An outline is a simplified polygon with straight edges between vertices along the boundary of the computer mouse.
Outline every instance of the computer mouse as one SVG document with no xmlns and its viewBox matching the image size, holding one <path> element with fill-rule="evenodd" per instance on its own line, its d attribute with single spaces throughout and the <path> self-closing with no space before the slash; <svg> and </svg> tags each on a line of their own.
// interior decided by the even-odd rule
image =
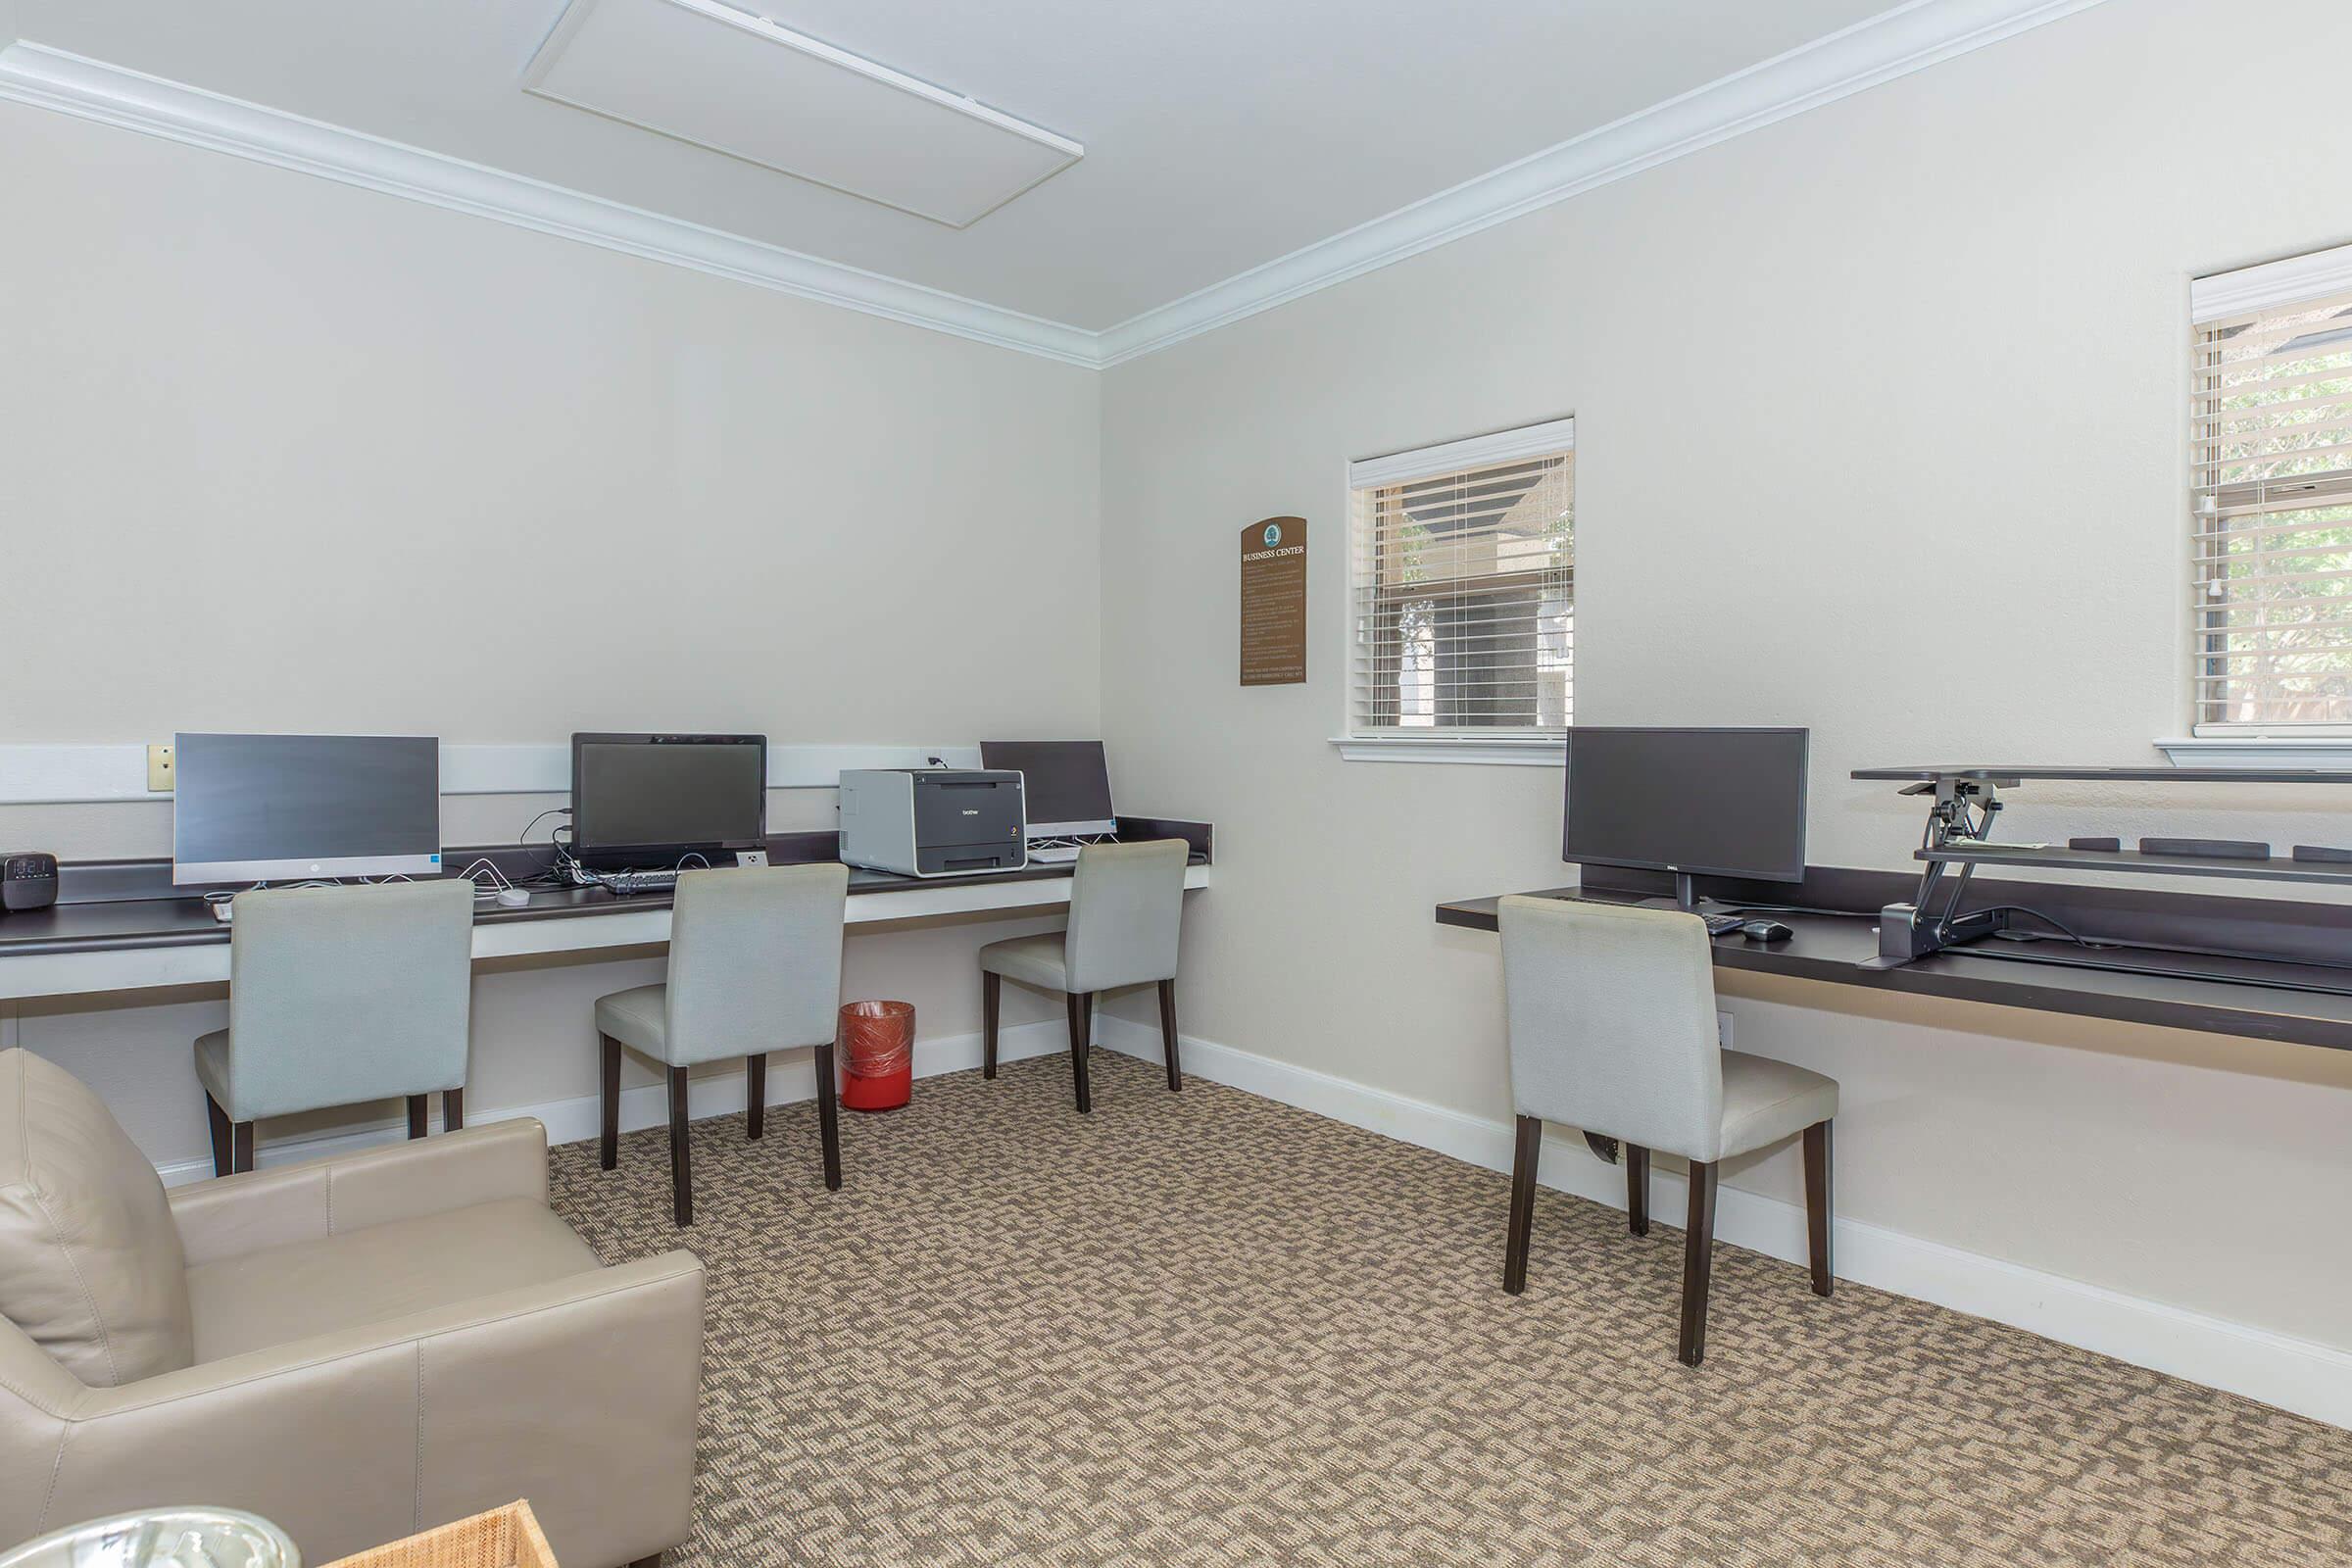
<svg viewBox="0 0 2352 1568">
<path fill-rule="evenodd" d="M 1744 921 L 1740 928 L 1742 936 L 1747 940 L 1761 942 L 1772 942 L 1788 940 L 1792 937 L 1793 931 L 1791 927 L 1778 920 L 1766 918 L 1759 918 Z"/>
<path fill-rule="evenodd" d="M 496 894 L 496 902 L 503 906 L 512 907 L 524 907 L 530 904 L 530 893 L 523 889 L 510 886 L 499 889 Z"/>
</svg>

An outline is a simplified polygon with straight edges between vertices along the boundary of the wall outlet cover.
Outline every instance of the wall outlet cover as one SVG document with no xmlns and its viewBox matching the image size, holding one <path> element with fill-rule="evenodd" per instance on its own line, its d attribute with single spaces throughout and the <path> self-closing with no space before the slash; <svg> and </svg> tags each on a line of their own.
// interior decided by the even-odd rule
<svg viewBox="0 0 2352 1568">
<path fill-rule="evenodd" d="M 1734 1030 L 1734 1015 L 1726 1010 L 1718 1010 L 1716 1016 L 1718 1028 L 1719 1045 L 1722 1049 L 1729 1050 L 1733 1048 Z"/>
<path fill-rule="evenodd" d="M 147 747 L 147 788 L 150 793 L 168 793 L 173 791 L 173 746 L 167 744 L 152 744 Z"/>
</svg>

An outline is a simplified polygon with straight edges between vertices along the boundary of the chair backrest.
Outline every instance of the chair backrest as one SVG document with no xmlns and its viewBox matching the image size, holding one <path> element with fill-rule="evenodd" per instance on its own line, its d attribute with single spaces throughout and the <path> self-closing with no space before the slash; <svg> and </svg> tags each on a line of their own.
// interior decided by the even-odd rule
<svg viewBox="0 0 2352 1568">
<path fill-rule="evenodd" d="M 1135 843 L 1088 845 L 1081 849 L 1075 867 L 1064 957 L 1071 992 L 1084 993 L 1173 978 L 1177 970 L 1185 870 L 1191 850 L 1183 840 L 1169 839 Z"/>
<path fill-rule="evenodd" d="M 20 1048 L 0 1053 L 0 1314 L 67 1371 L 88 1386 L 117 1386 L 189 1366 L 194 1356 L 183 1249 L 159 1176 L 92 1092 L 63 1069 Z"/>
<path fill-rule="evenodd" d="M 1518 1114 L 1540 1116 L 1658 1152 L 1710 1162 L 1719 1156 L 1722 1134 L 1722 1062 L 1715 1016 L 1712 956 L 1702 921 L 1690 913 L 1522 896 L 1502 899 L 1499 910 L 1513 1099 Z"/>
<path fill-rule="evenodd" d="M 776 867 L 693 870 L 678 878 L 673 910 L 667 983 L 665 1044 L 669 1064 L 682 1065 L 821 1044 L 835 1038 L 840 996 L 848 868 L 836 861 Z"/>
<path fill-rule="evenodd" d="M 260 890 L 237 895 L 231 942 L 230 1071 L 240 1113 L 248 1119 L 464 1087 L 467 1069 L 473 884 L 464 878 L 366 886 Z"/>
</svg>

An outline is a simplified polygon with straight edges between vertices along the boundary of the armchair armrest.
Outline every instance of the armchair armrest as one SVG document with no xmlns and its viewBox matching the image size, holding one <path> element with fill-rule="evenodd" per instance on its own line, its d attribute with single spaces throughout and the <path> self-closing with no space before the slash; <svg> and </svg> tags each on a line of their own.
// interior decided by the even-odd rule
<svg viewBox="0 0 2352 1568">
<path fill-rule="evenodd" d="M 162 1497 L 196 1497 L 253 1510 L 282 1525 L 311 1561 L 332 1559 L 526 1495 L 566 1568 L 623 1564 L 683 1542 L 690 1530 L 703 1312 L 703 1269 L 681 1250 L 219 1360 L 116 1388 L 30 1387 L 0 1389 L 0 1539 L 12 1540 Z"/>
<path fill-rule="evenodd" d="M 544 1205 L 547 1200 L 547 1144 L 544 1126 L 534 1118 L 515 1118 L 298 1165 L 249 1172 L 173 1189 L 170 1205 L 190 1266 L 402 1219 L 416 1218 L 504 1199 L 527 1198 Z"/>
</svg>

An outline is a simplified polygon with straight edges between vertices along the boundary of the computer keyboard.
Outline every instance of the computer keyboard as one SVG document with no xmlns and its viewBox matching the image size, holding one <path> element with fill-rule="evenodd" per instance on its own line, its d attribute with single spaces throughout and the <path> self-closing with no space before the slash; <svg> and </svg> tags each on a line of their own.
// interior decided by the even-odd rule
<svg viewBox="0 0 2352 1568">
<path fill-rule="evenodd" d="M 619 897 L 655 892 L 672 891 L 681 872 L 675 868 L 588 873 L 592 881 Z"/>
<path fill-rule="evenodd" d="M 1703 914 L 1702 919 L 1710 937 L 1724 935 L 1739 929 L 1748 917 L 1745 913 Z"/>
<path fill-rule="evenodd" d="M 1079 846 L 1033 846 L 1025 850 L 1028 861 L 1049 864 L 1073 863 L 1077 858 L 1080 852 Z"/>
</svg>

